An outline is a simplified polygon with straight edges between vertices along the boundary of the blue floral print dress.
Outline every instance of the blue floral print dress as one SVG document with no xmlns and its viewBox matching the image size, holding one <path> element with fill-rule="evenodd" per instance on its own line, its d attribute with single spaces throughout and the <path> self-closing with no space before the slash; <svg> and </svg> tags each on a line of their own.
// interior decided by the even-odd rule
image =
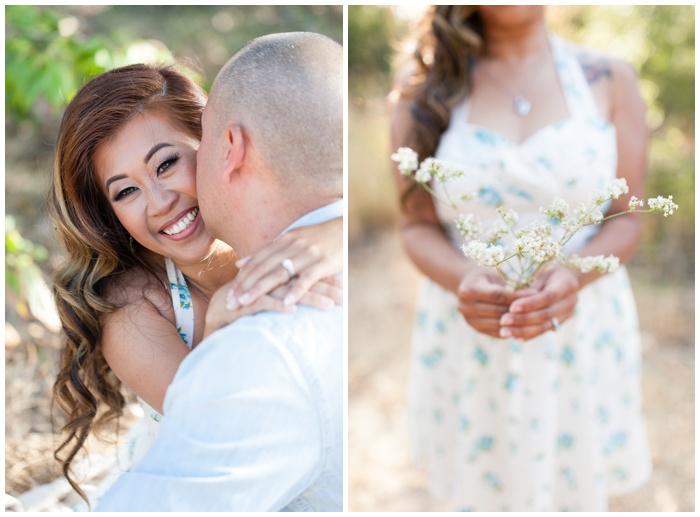
<svg viewBox="0 0 700 517">
<path fill-rule="evenodd" d="M 625 267 L 582 288 L 574 317 L 562 324 L 558 333 L 549 332 L 524 343 L 486 336 L 469 327 L 457 309 L 457 297 L 426 279 L 418 299 L 413 342 L 408 416 L 415 461 L 427 470 L 433 495 L 451 500 L 458 511 L 606 511 L 608 495 L 636 488 L 649 479 L 651 468 L 641 406 L 640 337 L 635 303 Z M 552 35 L 551 42 L 559 78 L 569 111 L 569 118 L 543 128 L 518 145 L 494 131 L 468 122 L 469 98 L 453 110 L 450 126 L 442 136 L 436 158 L 464 167 L 469 174 L 450 183 L 452 199 L 478 191 L 479 199 L 459 207 L 480 217 L 486 227 L 495 222 L 497 205 L 514 209 L 520 216 L 519 226 L 541 217 L 539 206 L 549 206 L 556 196 L 565 199 L 573 208 L 588 201 L 593 192 L 604 188 L 617 174 L 616 128 L 601 116 L 578 61 L 562 41 Z M 436 202 L 438 214 L 456 246 L 463 241 L 454 226 L 455 212 Z M 567 253 L 574 253 L 599 229 L 588 226 L 567 244 Z"/>
</svg>

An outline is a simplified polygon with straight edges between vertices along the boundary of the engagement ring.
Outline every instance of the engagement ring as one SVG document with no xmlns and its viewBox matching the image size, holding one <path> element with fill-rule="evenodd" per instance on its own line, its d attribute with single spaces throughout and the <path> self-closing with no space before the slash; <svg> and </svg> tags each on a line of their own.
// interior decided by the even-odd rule
<svg viewBox="0 0 700 517">
<path fill-rule="evenodd" d="M 554 332 L 558 332 L 560 325 L 558 319 L 559 318 L 553 317 L 551 320 L 552 325 L 552 329 Z"/>
<path fill-rule="evenodd" d="M 287 258 L 281 262 L 281 265 L 288 273 L 291 280 L 296 274 L 295 268 L 291 259 Z"/>
</svg>

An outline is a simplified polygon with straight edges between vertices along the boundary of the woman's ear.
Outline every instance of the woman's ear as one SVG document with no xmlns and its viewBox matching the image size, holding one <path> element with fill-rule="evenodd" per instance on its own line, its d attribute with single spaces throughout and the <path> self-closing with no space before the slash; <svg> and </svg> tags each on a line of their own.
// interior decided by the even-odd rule
<svg viewBox="0 0 700 517">
<path fill-rule="evenodd" d="M 240 170 L 245 161 L 246 145 L 243 131 L 240 125 L 230 125 L 226 130 L 226 134 L 224 160 L 222 175 L 222 179 L 223 183 L 230 183 L 234 180 L 236 175 Z"/>
</svg>

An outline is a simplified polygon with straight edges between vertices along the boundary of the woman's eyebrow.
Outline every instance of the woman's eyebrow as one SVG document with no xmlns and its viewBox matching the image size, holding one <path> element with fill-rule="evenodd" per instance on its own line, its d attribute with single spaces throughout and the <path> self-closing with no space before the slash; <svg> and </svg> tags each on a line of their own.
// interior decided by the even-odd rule
<svg viewBox="0 0 700 517">
<path fill-rule="evenodd" d="M 108 193 L 109 190 L 109 186 L 114 182 L 119 180 L 124 179 L 128 176 L 125 175 L 117 175 L 110 178 L 106 181 L 106 185 L 105 188 Z"/>
<path fill-rule="evenodd" d="M 144 163 L 147 164 L 155 153 L 162 148 L 170 146 L 174 145 L 173 144 L 165 143 L 158 143 L 152 147 L 146 155 L 144 159 Z"/>
</svg>

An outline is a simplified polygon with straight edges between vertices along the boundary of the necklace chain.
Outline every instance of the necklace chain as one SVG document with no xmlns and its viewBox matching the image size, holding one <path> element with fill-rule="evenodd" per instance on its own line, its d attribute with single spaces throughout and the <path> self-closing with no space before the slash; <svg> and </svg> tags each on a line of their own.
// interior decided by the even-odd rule
<svg viewBox="0 0 700 517">
<path fill-rule="evenodd" d="M 513 106 L 514 110 L 519 116 L 524 117 L 531 111 L 532 103 L 525 96 L 532 84 L 540 67 L 544 62 L 550 52 L 543 52 L 541 58 L 533 68 L 533 70 L 520 89 L 520 93 L 516 93 L 511 90 L 504 84 L 488 72 L 488 70 L 482 67 L 482 72 L 486 78 L 490 80 L 498 89 L 508 97 L 513 98 L 514 104 Z"/>
</svg>

